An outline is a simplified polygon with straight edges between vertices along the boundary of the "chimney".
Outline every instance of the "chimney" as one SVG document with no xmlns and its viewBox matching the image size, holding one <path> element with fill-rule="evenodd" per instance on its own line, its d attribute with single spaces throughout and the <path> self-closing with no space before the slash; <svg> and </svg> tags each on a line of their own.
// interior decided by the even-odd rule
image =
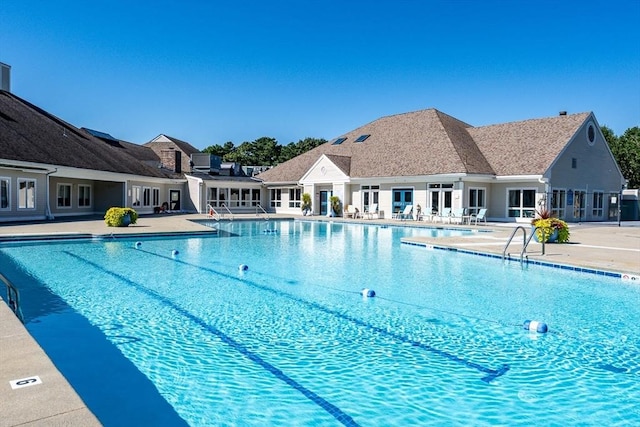
<svg viewBox="0 0 640 427">
<path fill-rule="evenodd" d="M 0 63 L 0 90 L 4 90 L 5 91 L 10 92 L 10 72 L 11 66 L 8 65 L 1 62 Z"/>
<path fill-rule="evenodd" d="M 561 116 L 565 116 L 567 115 L 567 111 L 560 111 L 559 114 Z"/>
<path fill-rule="evenodd" d="M 177 150 L 175 150 L 175 160 L 174 169 L 175 173 L 181 173 L 181 161 L 182 163 L 181 156 L 181 151 Z"/>
</svg>

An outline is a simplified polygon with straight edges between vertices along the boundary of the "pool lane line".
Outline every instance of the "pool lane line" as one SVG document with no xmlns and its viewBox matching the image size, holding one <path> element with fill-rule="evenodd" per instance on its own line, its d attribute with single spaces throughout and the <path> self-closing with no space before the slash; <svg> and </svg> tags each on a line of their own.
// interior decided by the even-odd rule
<svg viewBox="0 0 640 427">
<path fill-rule="evenodd" d="M 163 255 L 142 249 L 133 249 L 148 254 L 183 264 L 184 265 L 200 269 L 266 291 L 316 309 L 330 315 L 344 319 L 358 326 L 366 328 L 379 334 L 387 336 L 399 341 L 432 353 L 468 367 L 475 369 L 488 375 L 480 379 L 488 384 L 493 380 L 505 374 L 509 371 L 510 367 L 508 364 L 504 364 L 497 369 L 492 369 L 474 362 L 469 361 L 455 355 L 402 335 L 387 330 L 371 324 L 352 316 L 326 307 L 316 302 L 308 301 L 290 294 L 235 276 L 217 271 L 210 268 L 201 266 L 168 256 Z"/>
<path fill-rule="evenodd" d="M 213 326 L 208 324 L 182 307 L 176 304 L 168 298 L 142 285 L 137 283 L 118 273 L 109 270 L 89 260 L 68 251 L 62 252 L 85 263 L 100 271 L 113 277 L 147 295 L 160 301 L 167 306 L 176 311 L 202 328 L 217 336 L 223 342 L 238 352 L 299 392 L 314 403 L 322 408 L 329 414 L 345 426 L 354 427 L 359 427 L 359 424 L 349 415 L 334 405 L 288 376 L 284 372 L 265 360 L 256 353 L 252 352 L 240 343 Z"/>
</svg>

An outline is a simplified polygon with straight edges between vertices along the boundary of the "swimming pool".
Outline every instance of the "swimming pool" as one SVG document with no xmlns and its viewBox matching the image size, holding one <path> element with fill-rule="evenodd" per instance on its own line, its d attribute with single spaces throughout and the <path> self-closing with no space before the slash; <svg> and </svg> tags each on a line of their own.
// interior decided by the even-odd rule
<svg viewBox="0 0 640 427">
<path fill-rule="evenodd" d="M 4 274 L 20 287 L 25 325 L 104 425 L 302 425 L 576 425 L 633 425 L 640 422 L 640 370 L 637 363 L 640 340 L 640 290 L 637 285 L 614 278 L 515 263 L 400 244 L 400 238 L 436 232 L 455 233 L 459 231 L 300 221 L 221 223 L 219 237 L 158 239 L 118 240 L 7 245 L 0 250 Z M 551 332 L 539 335 L 522 329 L 526 319 L 546 322 Z M 376 298 L 363 298 L 361 288 L 375 289 Z"/>
</svg>

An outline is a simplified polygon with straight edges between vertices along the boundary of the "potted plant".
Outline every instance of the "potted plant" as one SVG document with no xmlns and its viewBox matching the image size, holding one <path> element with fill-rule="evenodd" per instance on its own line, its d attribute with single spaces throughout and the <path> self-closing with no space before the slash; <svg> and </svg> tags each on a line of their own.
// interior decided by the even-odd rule
<svg viewBox="0 0 640 427">
<path fill-rule="evenodd" d="M 301 210 L 302 210 L 304 216 L 309 215 L 312 207 L 311 196 L 309 193 L 303 193 L 302 196 Z"/>
<path fill-rule="evenodd" d="M 537 212 L 537 217 L 532 220 L 532 231 L 534 234 L 534 238 L 537 242 L 554 243 L 565 243 L 569 241 L 570 233 L 568 224 L 564 221 L 554 217 L 548 209 L 543 209 Z"/>
<path fill-rule="evenodd" d="M 340 216 L 341 214 L 341 207 L 340 200 L 338 196 L 331 196 L 330 198 L 330 202 L 332 213 L 331 217 L 332 216 Z"/>
<path fill-rule="evenodd" d="M 137 222 L 138 216 L 137 212 L 131 208 L 112 207 L 107 210 L 104 217 L 106 225 L 110 227 L 125 227 L 131 224 L 135 224 Z"/>
</svg>

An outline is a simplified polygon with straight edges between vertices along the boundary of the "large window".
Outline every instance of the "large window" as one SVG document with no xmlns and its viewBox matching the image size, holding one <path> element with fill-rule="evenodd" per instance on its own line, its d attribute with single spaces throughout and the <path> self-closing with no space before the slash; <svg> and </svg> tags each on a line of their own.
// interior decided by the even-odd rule
<svg viewBox="0 0 640 427">
<path fill-rule="evenodd" d="M 554 217 L 561 218 L 565 218 L 566 198 L 566 190 L 553 189 L 552 193 L 551 204 L 551 212 Z"/>
<path fill-rule="evenodd" d="M 428 201 L 430 202 L 430 206 L 427 207 L 427 213 L 430 208 L 431 214 L 436 214 L 443 211 L 443 209 L 452 209 L 452 199 L 453 183 L 449 184 L 429 184 L 428 187 L 429 192 Z"/>
<path fill-rule="evenodd" d="M 160 189 L 158 188 L 153 188 L 152 191 L 152 205 L 155 206 L 159 206 L 160 204 Z"/>
<path fill-rule="evenodd" d="M 300 208 L 301 206 L 301 191 L 303 191 L 299 188 L 294 188 L 296 189 L 289 189 L 289 207 L 292 208 Z"/>
<path fill-rule="evenodd" d="M 241 207 L 258 206 L 260 203 L 260 189 L 240 188 L 226 188 L 208 187 L 207 203 L 214 207 L 221 207 L 224 205 L 230 208 Z"/>
<path fill-rule="evenodd" d="M 146 207 L 151 206 L 151 188 L 149 187 L 144 187 L 143 190 L 143 206 L 145 206 Z"/>
<path fill-rule="evenodd" d="M 141 187 L 139 186 L 132 186 L 132 206 L 135 207 L 140 207 L 141 203 Z"/>
<path fill-rule="evenodd" d="M 586 204 L 585 206 L 586 200 L 586 191 L 576 190 L 573 193 L 573 214 L 574 218 L 579 220 L 586 219 L 585 216 L 586 211 L 585 210 Z"/>
<path fill-rule="evenodd" d="M 78 206 L 81 207 L 90 207 L 91 205 L 91 186 L 87 185 L 78 185 Z"/>
<path fill-rule="evenodd" d="M 369 206 L 371 204 L 379 204 L 379 185 L 372 185 L 370 186 L 361 186 L 362 198 L 362 206 L 363 212 L 368 212 Z"/>
<path fill-rule="evenodd" d="M 486 190 L 483 188 L 469 188 L 469 198 L 468 202 L 469 210 L 468 214 L 477 214 L 481 208 L 485 208 L 485 198 Z"/>
<path fill-rule="evenodd" d="M 508 189 L 508 217 L 513 218 L 533 218 L 535 215 L 535 201 L 536 189 Z"/>
<path fill-rule="evenodd" d="M 0 209 L 10 209 L 10 178 L 0 178 Z"/>
<path fill-rule="evenodd" d="M 274 208 L 277 207 L 281 207 L 282 191 L 281 189 L 271 189 L 270 192 L 270 206 Z"/>
<path fill-rule="evenodd" d="M 18 179 L 18 209 L 35 209 L 36 191 L 36 181 L 29 179 Z"/>
<path fill-rule="evenodd" d="M 57 189 L 57 208 L 71 208 L 71 184 L 58 184 Z"/>
<path fill-rule="evenodd" d="M 593 202 L 592 213 L 593 217 L 601 217 L 603 216 L 604 194 L 603 192 L 594 191 L 593 196 Z"/>
</svg>

